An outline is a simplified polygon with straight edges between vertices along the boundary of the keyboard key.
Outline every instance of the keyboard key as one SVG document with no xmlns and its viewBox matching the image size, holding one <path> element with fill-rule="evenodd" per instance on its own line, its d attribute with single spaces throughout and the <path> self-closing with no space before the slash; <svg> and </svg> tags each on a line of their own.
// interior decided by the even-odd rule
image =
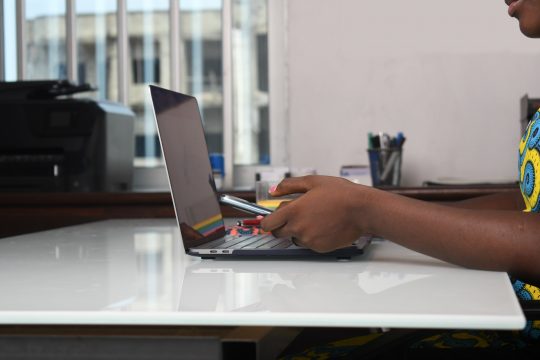
<svg viewBox="0 0 540 360">
<path fill-rule="evenodd" d="M 273 249 L 281 249 L 290 247 L 291 244 L 294 245 L 289 239 L 279 239 L 282 241 L 276 245 L 271 248 Z"/>
<path fill-rule="evenodd" d="M 269 236 L 263 236 L 262 238 L 248 245 L 249 246 L 242 247 L 242 249 L 254 249 L 264 245 L 269 242 L 272 241 L 273 237 Z"/>
<path fill-rule="evenodd" d="M 259 234 L 259 236 L 255 236 L 247 242 L 242 242 L 234 246 L 236 247 L 233 248 L 238 249 L 244 249 L 246 248 L 252 244 L 257 242 L 263 237 L 267 235 L 260 236 Z"/>
<path fill-rule="evenodd" d="M 256 248 L 259 249 L 269 249 L 278 244 L 282 242 L 283 240 L 284 239 L 280 239 L 272 238 L 271 240 L 263 244 Z"/>
<path fill-rule="evenodd" d="M 239 243 L 247 240 L 255 236 L 242 236 L 240 237 L 234 237 L 230 240 L 227 241 L 222 244 L 221 244 L 216 248 L 223 249 L 229 248 L 233 246 L 234 246 Z"/>
</svg>

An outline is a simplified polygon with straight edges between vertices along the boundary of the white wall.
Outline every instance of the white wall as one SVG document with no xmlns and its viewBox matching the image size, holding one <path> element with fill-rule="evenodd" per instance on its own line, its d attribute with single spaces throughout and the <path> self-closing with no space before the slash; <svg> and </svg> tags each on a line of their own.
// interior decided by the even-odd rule
<svg viewBox="0 0 540 360">
<path fill-rule="evenodd" d="M 540 96 L 540 40 L 526 39 L 519 31 L 516 20 L 508 17 L 504 0 L 383 0 L 288 0 L 286 4 L 287 33 L 285 65 L 288 69 L 288 120 L 287 128 L 289 161 L 292 167 L 315 167 L 320 174 L 338 175 L 341 164 L 367 164 L 367 133 L 371 131 L 404 132 L 407 138 L 404 150 L 403 185 L 420 185 L 424 180 L 450 176 L 478 180 L 504 180 L 517 178 L 517 156 L 520 127 L 519 98 L 526 93 L 533 97 Z"/>
</svg>

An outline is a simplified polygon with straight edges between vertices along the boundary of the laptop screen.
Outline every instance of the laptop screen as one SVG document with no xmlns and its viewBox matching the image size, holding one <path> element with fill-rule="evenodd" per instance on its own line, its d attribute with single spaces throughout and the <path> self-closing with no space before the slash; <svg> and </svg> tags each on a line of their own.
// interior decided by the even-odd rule
<svg viewBox="0 0 540 360">
<path fill-rule="evenodd" d="M 225 228 L 218 200 L 197 100 L 193 97 L 154 86 L 150 86 L 158 130 L 168 175 L 175 210 L 186 251 L 190 248 L 221 237 L 225 235 Z"/>
</svg>

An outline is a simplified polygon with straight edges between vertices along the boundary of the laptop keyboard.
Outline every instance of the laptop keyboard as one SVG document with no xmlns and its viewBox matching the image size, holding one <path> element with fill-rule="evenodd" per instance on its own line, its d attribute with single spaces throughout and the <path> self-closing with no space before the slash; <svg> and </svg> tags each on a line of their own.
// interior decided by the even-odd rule
<svg viewBox="0 0 540 360">
<path fill-rule="evenodd" d="M 277 239 L 273 236 L 269 234 L 263 235 L 239 236 L 227 236 L 209 243 L 204 244 L 204 248 L 227 249 L 276 249 L 292 247 L 296 247 L 288 238 L 281 238 Z"/>
</svg>

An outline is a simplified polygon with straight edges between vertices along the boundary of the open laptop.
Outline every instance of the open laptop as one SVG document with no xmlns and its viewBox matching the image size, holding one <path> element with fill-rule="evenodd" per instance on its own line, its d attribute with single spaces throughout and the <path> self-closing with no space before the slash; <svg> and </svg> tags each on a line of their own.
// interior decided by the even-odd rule
<svg viewBox="0 0 540 360">
<path fill-rule="evenodd" d="M 193 97 L 151 85 L 150 90 L 159 136 L 164 157 L 176 216 L 180 229 L 185 250 L 187 254 L 204 258 L 243 256 L 255 257 L 260 256 L 297 257 L 314 256 L 331 256 L 339 258 L 348 258 L 362 253 L 364 248 L 370 241 L 370 237 L 362 237 L 350 246 L 328 253 L 321 254 L 306 248 L 297 246 L 288 238 L 277 239 L 270 234 L 246 235 L 227 235 L 211 168 L 207 146 L 197 100 Z"/>
</svg>

